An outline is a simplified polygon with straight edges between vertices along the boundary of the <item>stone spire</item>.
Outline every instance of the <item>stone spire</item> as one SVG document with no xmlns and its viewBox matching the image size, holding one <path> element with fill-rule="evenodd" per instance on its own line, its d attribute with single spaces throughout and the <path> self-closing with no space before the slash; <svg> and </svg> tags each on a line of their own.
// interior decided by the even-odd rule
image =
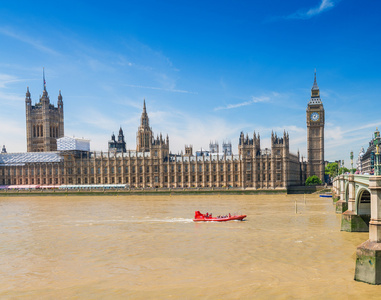
<svg viewBox="0 0 381 300">
<path fill-rule="evenodd" d="M 145 99 L 144 98 L 143 111 L 141 117 L 141 126 L 144 127 L 149 127 L 149 120 L 148 115 L 146 109 Z"/>
<path fill-rule="evenodd" d="M 46 83 L 45 76 L 44 67 L 43 69 L 43 90 L 46 91 Z"/>
<path fill-rule="evenodd" d="M 48 93 L 46 88 L 46 84 L 44 68 L 43 69 L 43 93 L 41 99 L 40 97 L 40 102 L 45 102 L 50 103 L 50 98 L 49 100 Z"/>
<path fill-rule="evenodd" d="M 124 142 L 124 134 L 122 129 L 120 125 L 120 127 L 118 137 L 118 141 L 120 142 Z"/>
<path fill-rule="evenodd" d="M 314 81 L 313 85 L 311 89 L 311 98 L 309 102 L 309 105 L 320 104 L 322 104 L 322 102 L 320 98 L 320 93 L 319 88 L 317 84 L 316 75 L 316 70 L 315 68 L 314 77 Z"/>
<path fill-rule="evenodd" d="M 153 140 L 153 134 L 151 129 L 149 126 L 149 120 L 148 115 L 146 109 L 145 99 L 144 98 L 143 111 L 141 117 L 141 123 L 138 130 L 137 137 L 137 151 L 140 152 L 149 152 L 151 148 Z"/>
<path fill-rule="evenodd" d="M 59 90 L 58 100 L 57 105 L 63 115 L 63 98 L 61 94 L 61 90 Z"/>
<path fill-rule="evenodd" d="M 31 104 L 31 95 L 29 91 L 29 87 L 27 87 L 26 97 L 25 100 L 27 104 Z"/>
<path fill-rule="evenodd" d="M 319 88 L 317 84 L 316 77 L 316 70 L 315 68 L 314 77 L 314 83 L 312 89 L 313 90 L 319 90 Z"/>
</svg>

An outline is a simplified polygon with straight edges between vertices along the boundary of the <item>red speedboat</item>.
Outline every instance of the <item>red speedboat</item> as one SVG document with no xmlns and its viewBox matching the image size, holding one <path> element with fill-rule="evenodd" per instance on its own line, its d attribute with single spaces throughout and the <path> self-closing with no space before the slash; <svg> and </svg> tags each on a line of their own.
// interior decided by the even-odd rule
<svg viewBox="0 0 381 300">
<path fill-rule="evenodd" d="M 225 216 L 221 216 L 213 217 L 212 214 L 203 214 L 199 211 L 195 211 L 195 216 L 193 220 L 194 222 L 211 221 L 221 222 L 225 221 L 238 220 L 242 221 L 246 216 L 247 215 L 236 215 L 232 216 L 231 214 Z"/>
</svg>

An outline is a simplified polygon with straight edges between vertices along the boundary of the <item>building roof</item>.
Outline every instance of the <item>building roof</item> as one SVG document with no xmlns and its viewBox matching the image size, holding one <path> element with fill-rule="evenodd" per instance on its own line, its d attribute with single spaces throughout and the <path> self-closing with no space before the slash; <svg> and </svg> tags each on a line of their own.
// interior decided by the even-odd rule
<svg viewBox="0 0 381 300">
<path fill-rule="evenodd" d="M 312 86 L 311 93 L 311 98 L 308 104 L 311 105 L 318 104 L 322 104 L 322 102 L 320 98 L 319 89 L 318 84 L 317 86 L 316 75 L 316 71 L 315 69 L 314 81 L 313 88 Z M 314 94 L 313 91 L 317 91 L 317 94 Z"/>
<path fill-rule="evenodd" d="M 31 163 L 54 162 L 61 162 L 63 159 L 63 157 L 59 155 L 59 152 L 28 152 L 24 153 L 4 153 L 0 154 L 0 166 L 11 166 L 24 165 L 27 163 Z"/>
</svg>

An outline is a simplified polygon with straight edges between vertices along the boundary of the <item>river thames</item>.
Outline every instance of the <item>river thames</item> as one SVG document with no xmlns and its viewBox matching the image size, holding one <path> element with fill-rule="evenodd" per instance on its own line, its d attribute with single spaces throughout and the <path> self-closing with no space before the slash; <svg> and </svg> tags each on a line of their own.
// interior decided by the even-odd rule
<svg viewBox="0 0 381 300">
<path fill-rule="evenodd" d="M 367 233 L 349 233 L 340 231 L 341 215 L 335 214 L 332 198 L 320 198 L 315 195 L 255 195 L 237 196 L 233 195 L 197 196 L 179 195 L 173 196 L 108 196 L 0 197 L 0 299 L 7 299 L 194 299 L 349 299 L 380 298 L 381 287 L 354 281 L 355 255 L 356 247 L 369 238 Z M 248 215 L 245 221 L 196 223 L 192 221 L 195 209 L 216 215 L 236 212 Z M 297 201 L 297 214 L 294 210 Z"/>
</svg>

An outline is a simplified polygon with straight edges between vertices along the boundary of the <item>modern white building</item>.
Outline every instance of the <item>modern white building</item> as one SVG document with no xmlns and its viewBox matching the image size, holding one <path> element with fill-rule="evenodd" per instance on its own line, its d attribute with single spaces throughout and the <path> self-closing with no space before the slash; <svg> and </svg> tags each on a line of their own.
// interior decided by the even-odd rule
<svg viewBox="0 0 381 300">
<path fill-rule="evenodd" d="M 62 138 L 57 139 L 57 150 L 60 151 L 84 151 L 89 152 L 90 150 L 90 140 L 85 139 L 81 138 L 62 137 Z"/>
</svg>

